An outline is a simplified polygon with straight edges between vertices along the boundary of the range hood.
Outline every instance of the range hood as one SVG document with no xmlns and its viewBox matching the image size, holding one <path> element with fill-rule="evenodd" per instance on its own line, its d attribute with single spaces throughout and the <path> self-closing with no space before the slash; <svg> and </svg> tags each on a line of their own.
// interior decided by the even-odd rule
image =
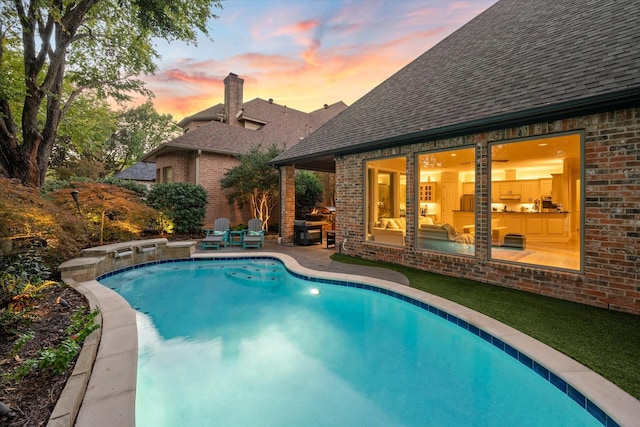
<svg viewBox="0 0 640 427">
<path fill-rule="evenodd" d="M 500 194 L 500 200 L 519 200 L 521 199 L 521 195 L 519 194 L 505 193 L 507 194 Z"/>
</svg>

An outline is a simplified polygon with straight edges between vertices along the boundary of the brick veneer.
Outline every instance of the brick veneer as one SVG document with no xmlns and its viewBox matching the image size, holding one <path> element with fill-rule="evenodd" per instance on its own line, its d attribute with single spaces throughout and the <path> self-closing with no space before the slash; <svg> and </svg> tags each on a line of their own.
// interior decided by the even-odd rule
<svg viewBox="0 0 640 427">
<path fill-rule="evenodd" d="M 640 109 L 635 108 L 542 123 L 411 145 L 337 157 L 336 168 L 337 242 L 339 247 L 346 236 L 345 247 L 347 254 L 374 260 L 385 261 L 458 277 L 462 277 L 601 307 L 640 314 L 640 269 L 637 264 L 640 257 Z M 584 239 L 584 271 L 579 273 L 556 270 L 537 266 L 508 264 L 489 260 L 487 243 L 488 205 L 488 143 L 497 141 L 561 133 L 568 131 L 583 131 L 585 140 L 584 165 L 585 210 Z M 414 179 L 414 153 L 430 150 L 474 146 L 481 166 L 476 171 L 477 199 L 486 210 L 476 213 L 476 256 L 471 258 L 449 254 L 428 252 L 414 249 L 415 233 L 408 225 L 406 247 L 389 247 L 365 240 L 364 206 L 365 200 L 365 178 L 364 163 L 365 159 L 405 155 L 407 162 L 407 195 L 415 194 Z M 407 224 L 415 224 L 415 204 L 412 196 L 407 199 Z"/>
<path fill-rule="evenodd" d="M 295 216 L 295 166 L 282 166 L 280 169 L 280 197 L 281 203 L 280 220 L 280 235 L 283 243 L 293 243 L 293 231 Z"/>
<path fill-rule="evenodd" d="M 227 170 L 239 164 L 239 160 L 235 156 L 207 153 L 201 153 L 197 162 L 198 155 L 194 152 L 175 152 L 175 153 L 159 155 L 156 159 L 156 168 L 161 170 L 168 166 L 172 167 L 174 182 L 188 182 L 200 184 L 206 191 L 208 200 L 204 225 L 212 227 L 216 218 L 223 217 L 229 218 L 232 225 L 245 224 L 252 217 L 248 208 L 242 209 L 229 205 L 227 201 L 227 193 L 221 189 L 220 181 Z M 199 175 L 198 180 L 195 175 Z"/>
</svg>

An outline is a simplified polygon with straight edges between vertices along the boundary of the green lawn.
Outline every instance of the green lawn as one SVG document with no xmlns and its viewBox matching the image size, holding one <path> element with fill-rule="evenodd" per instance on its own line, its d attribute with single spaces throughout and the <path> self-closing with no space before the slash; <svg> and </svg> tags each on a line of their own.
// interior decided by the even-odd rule
<svg viewBox="0 0 640 427">
<path fill-rule="evenodd" d="M 404 274 L 413 287 L 458 303 L 478 311 L 513 327 L 551 346 L 583 364 L 613 382 L 636 398 L 640 400 L 640 316 L 603 309 L 464 279 L 450 277 L 392 264 L 364 260 L 334 253 L 332 259 L 340 262 L 389 268 Z"/>
</svg>

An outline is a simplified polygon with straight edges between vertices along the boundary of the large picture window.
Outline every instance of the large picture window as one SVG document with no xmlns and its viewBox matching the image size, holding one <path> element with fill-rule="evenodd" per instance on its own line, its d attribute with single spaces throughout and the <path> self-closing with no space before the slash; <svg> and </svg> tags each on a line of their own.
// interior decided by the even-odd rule
<svg viewBox="0 0 640 427">
<path fill-rule="evenodd" d="M 387 244 L 405 245 L 406 229 L 406 157 L 395 157 L 395 158 L 367 161 L 366 166 L 367 180 L 366 207 L 367 229 L 366 240 Z"/>
<path fill-rule="evenodd" d="M 581 270 L 582 190 L 582 139 L 580 134 L 565 135 L 494 144 L 490 145 L 491 177 L 490 199 L 491 248 L 490 255 L 492 259 L 577 270 Z"/>
<path fill-rule="evenodd" d="M 475 150 L 471 148 L 459 149 L 417 154 L 417 192 L 416 199 L 417 235 L 416 248 L 421 249 L 468 255 L 475 255 Z"/>
</svg>

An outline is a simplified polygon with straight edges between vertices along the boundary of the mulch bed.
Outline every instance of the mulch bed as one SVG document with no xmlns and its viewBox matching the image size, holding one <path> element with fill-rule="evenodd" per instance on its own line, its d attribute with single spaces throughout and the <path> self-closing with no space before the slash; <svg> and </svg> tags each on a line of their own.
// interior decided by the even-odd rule
<svg viewBox="0 0 640 427">
<path fill-rule="evenodd" d="M 19 351 L 18 357 L 11 357 L 11 352 L 16 336 L 15 332 L 0 330 L 0 373 L 11 372 L 20 364 L 20 360 L 38 357 L 39 350 L 44 347 L 54 347 L 66 338 L 65 330 L 71 324 L 71 316 L 81 307 L 88 307 L 85 298 L 72 288 L 65 285 L 58 285 L 44 290 L 42 298 L 34 301 L 32 314 L 34 318 L 31 324 L 17 327 L 19 333 L 34 331 L 35 337 Z M 73 369 L 75 362 L 63 374 L 56 376 L 45 376 L 39 373 L 31 374 L 19 382 L 8 382 L 0 380 L 0 401 L 7 405 L 11 412 L 10 416 L 0 417 L 0 426 L 45 426 Z M 55 302 L 61 296 L 68 306 Z"/>
</svg>

